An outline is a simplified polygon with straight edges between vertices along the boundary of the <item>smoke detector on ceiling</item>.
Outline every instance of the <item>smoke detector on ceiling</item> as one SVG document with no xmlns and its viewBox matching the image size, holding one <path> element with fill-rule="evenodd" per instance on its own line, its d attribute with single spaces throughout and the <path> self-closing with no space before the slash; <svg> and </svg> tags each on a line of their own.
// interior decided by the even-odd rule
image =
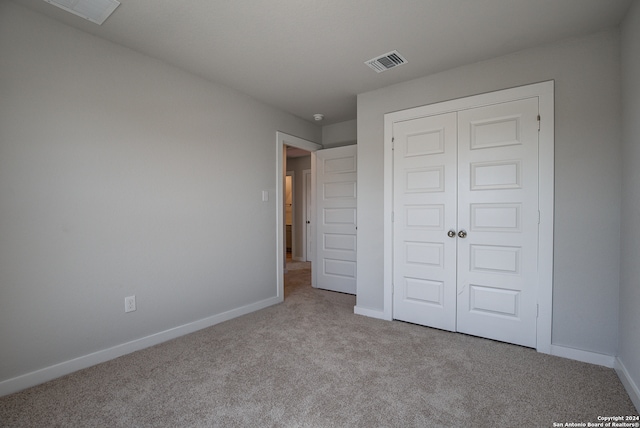
<svg viewBox="0 0 640 428">
<path fill-rule="evenodd" d="M 120 2 L 116 0 L 44 0 L 44 1 L 83 18 L 100 25 L 107 19 L 120 4 Z"/>
<path fill-rule="evenodd" d="M 385 71 L 408 62 L 397 50 L 395 50 L 385 54 L 367 61 L 364 63 L 378 73 Z"/>
</svg>

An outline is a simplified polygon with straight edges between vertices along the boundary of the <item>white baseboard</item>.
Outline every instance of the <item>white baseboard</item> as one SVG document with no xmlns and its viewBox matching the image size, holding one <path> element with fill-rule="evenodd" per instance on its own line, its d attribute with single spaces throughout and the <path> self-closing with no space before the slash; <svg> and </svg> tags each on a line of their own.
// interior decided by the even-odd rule
<svg viewBox="0 0 640 428">
<path fill-rule="evenodd" d="M 615 362 L 615 369 L 629 396 L 637 411 L 640 413 L 640 389 L 638 385 L 631 377 L 626 368 L 620 359 L 616 357 Z"/>
<path fill-rule="evenodd" d="M 159 344 L 167 341 L 220 323 L 273 305 L 283 301 L 278 297 L 274 297 L 250 304 L 167 330 L 96 352 L 57 364 L 0 382 L 0 396 L 7 395 L 54 379 L 88 367 L 102 363 L 133 352 Z"/>
<path fill-rule="evenodd" d="M 600 354 L 598 353 L 571 348 L 558 345 L 551 345 L 551 350 L 550 354 L 553 355 L 584 362 L 607 367 L 610 368 L 614 368 L 615 362 L 615 357 L 610 355 Z"/>
<path fill-rule="evenodd" d="M 386 320 L 385 316 L 384 311 L 377 310 L 355 306 L 354 309 L 354 314 L 361 315 L 373 318 L 381 319 Z"/>
</svg>

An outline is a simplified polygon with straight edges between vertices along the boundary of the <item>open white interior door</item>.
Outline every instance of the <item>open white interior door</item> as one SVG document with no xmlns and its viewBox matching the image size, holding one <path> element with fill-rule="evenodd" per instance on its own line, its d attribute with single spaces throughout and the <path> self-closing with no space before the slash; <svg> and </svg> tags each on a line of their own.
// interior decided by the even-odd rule
<svg viewBox="0 0 640 428">
<path fill-rule="evenodd" d="M 356 295 L 356 237 L 357 181 L 357 145 L 340 147 L 315 151 L 316 175 L 316 217 L 317 221 L 315 246 L 314 287 Z"/>
</svg>

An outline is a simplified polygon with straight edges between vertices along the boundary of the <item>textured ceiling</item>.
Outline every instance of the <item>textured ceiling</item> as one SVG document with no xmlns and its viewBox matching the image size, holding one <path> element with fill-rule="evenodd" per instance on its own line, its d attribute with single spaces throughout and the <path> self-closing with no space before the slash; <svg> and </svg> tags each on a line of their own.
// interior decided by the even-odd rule
<svg viewBox="0 0 640 428">
<path fill-rule="evenodd" d="M 633 0 L 202 0 L 180 1 L 156 0 L 123 0 L 112 16 L 101 27 L 63 11 L 41 0 L 12 0 L 67 24 L 177 66 L 210 80 L 233 88 L 312 122 L 314 113 L 324 113 L 326 125 L 356 118 L 356 94 L 361 93 L 465 64 L 479 61 L 561 39 L 579 36 L 618 26 Z M 377 74 L 366 66 L 363 62 L 396 49 L 409 61 L 406 65 Z"/>
</svg>

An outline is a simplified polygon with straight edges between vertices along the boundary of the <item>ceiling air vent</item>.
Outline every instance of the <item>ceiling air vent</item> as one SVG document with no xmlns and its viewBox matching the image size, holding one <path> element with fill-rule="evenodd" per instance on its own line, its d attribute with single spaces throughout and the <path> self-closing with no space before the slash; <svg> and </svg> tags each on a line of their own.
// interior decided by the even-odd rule
<svg viewBox="0 0 640 428">
<path fill-rule="evenodd" d="M 376 58 L 367 61 L 364 63 L 378 73 L 382 72 L 400 65 L 407 63 L 407 60 L 397 51 L 395 50 L 385 54 Z"/>
<path fill-rule="evenodd" d="M 100 25 L 107 19 L 120 4 L 120 2 L 116 0 L 44 0 L 44 1 L 83 18 Z"/>
</svg>

